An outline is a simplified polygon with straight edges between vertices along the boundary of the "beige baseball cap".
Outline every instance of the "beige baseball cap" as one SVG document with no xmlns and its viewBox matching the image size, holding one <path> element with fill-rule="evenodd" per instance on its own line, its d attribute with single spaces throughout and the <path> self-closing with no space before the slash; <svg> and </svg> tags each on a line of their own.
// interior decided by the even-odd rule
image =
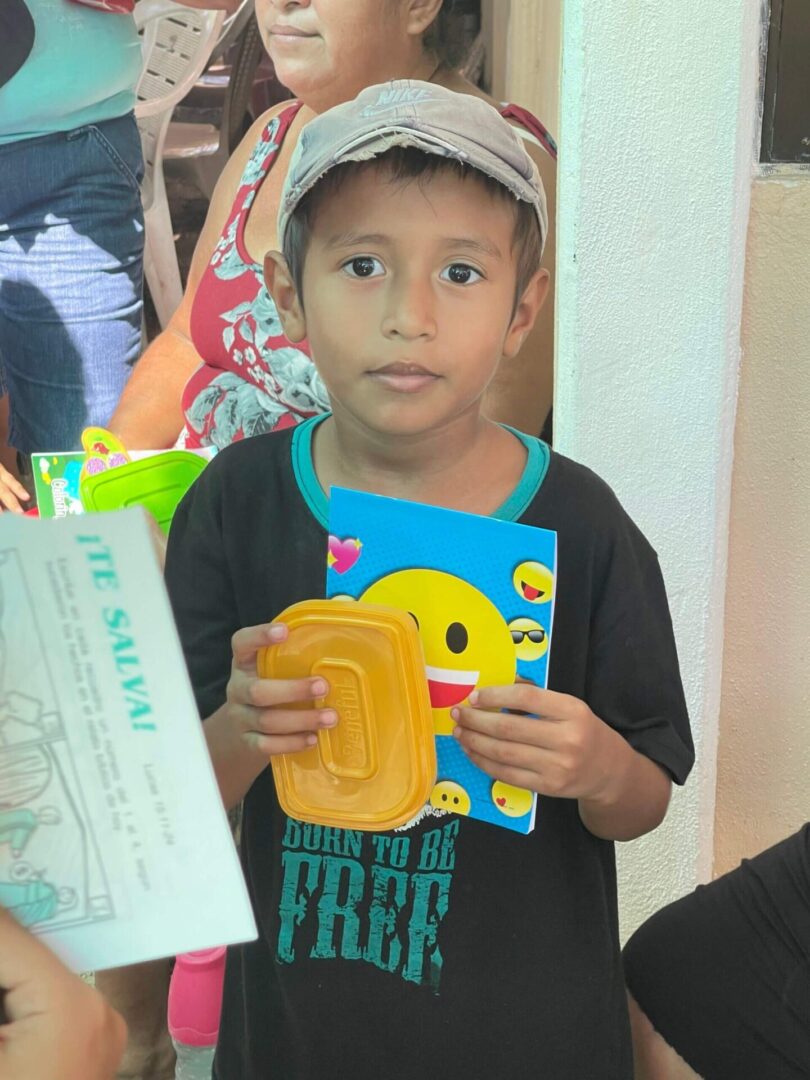
<svg viewBox="0 0 810 1080">
<path fill-rule="evenodd" d="M 432 83 L 414 80 L 399 80 L 366 88 L 353 100 L 337 106 L 316 117 L 303 128 L 286 174 L 278 218 L 278 243 L 283 246 L 287 224 L 300 201 L 330 169 L 341 163 L 371 160 L 394 147 L 414 147 L 426 153 L 454 159 L 489 176 L 509 190 L 516 199 L 532 204 L 538 219 L 543 245 L 547 237 L 548 217 L 545 193 L 536 165 L 526 151 L 521 137 L 493 106 L 473 95 L 461 94 Z"/>
</svg>

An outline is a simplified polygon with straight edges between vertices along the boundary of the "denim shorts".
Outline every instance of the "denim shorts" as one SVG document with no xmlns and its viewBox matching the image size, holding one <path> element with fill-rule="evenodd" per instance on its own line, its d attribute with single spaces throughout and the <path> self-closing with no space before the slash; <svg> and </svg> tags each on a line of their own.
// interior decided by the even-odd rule
<svg viewBox="0 0 810 1080">
<path fill-rule="evenodd" d="M 141 348 L 144 229 L 140 190 L 143 168 L 140 139 L 133 114 L 122 117 L 62 132 L 0 145 L 0 381 L 10 395 L 10 443 L 21 453 L 77 449 L 83 427 L 108 422 Z"/>
</svg>

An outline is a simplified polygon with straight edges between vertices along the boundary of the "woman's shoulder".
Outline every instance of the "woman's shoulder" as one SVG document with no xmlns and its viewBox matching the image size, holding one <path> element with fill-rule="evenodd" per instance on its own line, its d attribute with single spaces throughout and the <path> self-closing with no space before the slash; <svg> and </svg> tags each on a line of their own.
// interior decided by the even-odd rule
<svg viewBox="0 0 810 1080">
<path fill-rule="evenodd" d="M 301 103 L 293 98 L 275 105 L 260 115 L 250 127 L 230 157 L 226 168 L 232 177 L 239 181 L 250 159 L 258 147 L 267 142 L 273 131 L 286 123 L 289 124 L 301 108 Z"/>
<path fill-rule="evenodd" d="M 243 179 L 250 162 L 257 153 L 262 153 L 272 140 L 274 125 L 281 131 L 281 125 L 291 121 L 301 108 L 300 102 L 289 100 L 272 107 L 256 119 L 229 158 L 216 184 L 210 203 L 208 221 L 213 222 L 211 236 L 215 244 L 221 228 L 229 219 L 236 199 L 243 185 Z"/>
</svg>

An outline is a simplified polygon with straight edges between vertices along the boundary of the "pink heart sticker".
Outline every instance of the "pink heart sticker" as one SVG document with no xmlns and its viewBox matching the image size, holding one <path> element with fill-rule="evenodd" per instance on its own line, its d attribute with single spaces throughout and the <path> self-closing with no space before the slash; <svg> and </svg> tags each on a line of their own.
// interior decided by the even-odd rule
<svg viewBox="0 0 810 1080">
<path fill-rule="evenodd" d="M 360 557 L 362 545 L 359 539 L 353 538 L 341 539 L 331 534 L 328 541 L 328 554 L 327 561 L 329 567 L 339 574 L 344 574 L 352 568 Z"/>
</svg>

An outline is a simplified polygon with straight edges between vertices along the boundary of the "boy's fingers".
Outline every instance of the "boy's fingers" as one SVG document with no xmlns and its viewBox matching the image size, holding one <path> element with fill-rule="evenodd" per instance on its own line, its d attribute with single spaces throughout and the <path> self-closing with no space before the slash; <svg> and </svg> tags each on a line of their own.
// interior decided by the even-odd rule
<svg viewBox="0 0 810 1080">
<path fill-rule="evenodd" d="M 495 710 L 502 709 L 531 713 L 546 719 L 560 720 L 569 718 L 582 703 L 576 698 L 570 695 L 544 689 L 526 681 L 503 686 L 482 688 L 470 696 L 470 702 L 475 708 Z"/>
<path fill-rule="evenodd" d="M 542 777 L 533 770 L 518 766 L 509 766 L 480 754 L 473 752 L 467 752 L 469 759 L 491 778 L 513 786 L 535 792 L 542 790 Z"/>
<path fill-rule="evenodd" d="M 286 640 L 289 632 L 287 626 L 281 623 L 270 623 L 241 629 L 232 636 L 231 643 L 234 666 L 243 670 L 255 670 L 255 659 L 259 650 L 266 647 Z"/>
<path fill-rule="evenodd" d="M 261 709 L 310 702 L 322 697 L 328 692 L 328 685 L 324 679 L 319 677 L 310 677 L 292 680 L 280 679 L 265 679 L 255 677 L 244 680 L 244 698 L 239 703 Z"/>
<path fill-rule="evenodd" d="M 258 752 L 270 757 L 282 754 L 296 753 L 310 748 L 316 744 L 317 738 L 313 733 L 300 733 L 292 735 L 260 735 L 253 732 L 253 740 L 255 748 Z"/>
<path fill-rule="evenodd" d="M 529 717 L 510 712 L 503 713 L 487 711 L 480 708 L 462 707 L 452 710 L 451 715 L 459 726 L 459 733 L 473 732 L 497 740 L 551 749 L 555 744 L 556 729 L 554 725 L 539 723 L 536 717 Z"/>
<path fill-rule="evenodd" d="M 249 730 L 255 734 L 272 736 L 277 735 L 305 734 L 336 726 L 338 718 L 334 710 L 273 708 L 260 712 L 255 712 L 248 718 Z"/>
<path fill-rule="evenodd" d="M 455 734 L 459 743 L 468 754 L 473 754 L 500 764 L 516 768 L 522 768 L 536 772 L 540 771 L 552 761 L 554 751 L 546 747 L 522 741 L 504 738 L 494 733 L 466 728 L 457 728 Z"/>
</svg>

